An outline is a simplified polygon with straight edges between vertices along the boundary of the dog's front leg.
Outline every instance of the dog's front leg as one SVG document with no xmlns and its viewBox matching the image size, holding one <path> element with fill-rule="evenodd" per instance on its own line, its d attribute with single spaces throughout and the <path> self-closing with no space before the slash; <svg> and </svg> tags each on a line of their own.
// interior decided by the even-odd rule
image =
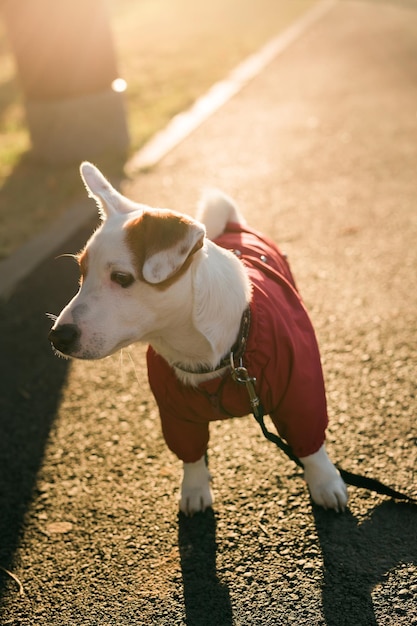
<svg viewBox="0 0 417 626">
<path fill-rule="evenodd" d="M 206 464 L 205 457 L 203 457 L 195 463 L 183 463 L 183 478 L 181 488 L 180 509 L 184 514 L 189 515 L 205 510 L 211 506 L 213 502 L 213 498 L 210 486 L 211 477 Z"/>
<path fill-rule="evenodd" d="M 304 477 L 308 485 L 312 499 L 317 504 L 322 506 L 327 509 L 333 509 L 340 512 L 344 510 L 347 504 L 348 496 L 346 486 L 341 477 L 337 469 L 330 460 L 323 444 L 321 448 L 315 453 L 311 455 L 300 459 L 304 466 Z"/>
</svg>

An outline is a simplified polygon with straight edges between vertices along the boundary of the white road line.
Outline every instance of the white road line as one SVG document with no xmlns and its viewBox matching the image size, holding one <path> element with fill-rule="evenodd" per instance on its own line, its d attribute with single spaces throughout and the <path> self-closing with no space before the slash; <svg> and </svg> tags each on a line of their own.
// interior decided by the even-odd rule
<svg viewBox="0 0 417 626">
<path fill-rule="evenodd" d="M 190 109 L 175 116 L 162 131 L 158 132 L 148 143 L 127 162 L 125 170 L 130 177 L 142 170 L 151 168 L 180 143 L 262 71 L 271 62 L 306 31 L 312 24 L 320 18 L 335 4 L 335 0 L 322 0 L 283 32 L 271 40 L 257 52 L 250 56 L 235 68 L 226 79 L 217 83 L 204 95 L 197 100 Z"/>
</svg>

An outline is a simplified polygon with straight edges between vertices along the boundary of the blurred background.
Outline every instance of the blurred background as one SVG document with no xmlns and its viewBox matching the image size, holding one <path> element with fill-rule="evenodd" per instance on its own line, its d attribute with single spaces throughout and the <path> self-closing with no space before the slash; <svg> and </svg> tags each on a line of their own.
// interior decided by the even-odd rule
<svg viewBox="0 0 417 626">
<path fill-rule="evenodd" d="M 66 2 L 51 0 L 1 0 L 0 5 L 0 260 L 5 258 L 56 218 L 83 192 L 78 173 L 78 165 L 83 158 L 93 160 L 111 176 L 120 176 L 127 159 L 176 114 L 186 109 L 215 82 L 225 77 L 234 66 L 286 27 L 318 0 L 158 0 L 73 0 Z"/>
</svg>

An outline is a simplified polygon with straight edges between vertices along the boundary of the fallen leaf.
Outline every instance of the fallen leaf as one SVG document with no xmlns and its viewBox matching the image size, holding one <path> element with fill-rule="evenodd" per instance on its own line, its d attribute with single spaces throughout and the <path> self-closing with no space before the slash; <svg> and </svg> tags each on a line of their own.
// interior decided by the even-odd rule
<svg viewBox="0 0 417 626">
<path fill-rule="evenodd" d="M 72 530 L 73 525 L 72 523 L 63 521 L 61 522 L 57 521 L 59 522 L 53 522 L 47 525 L 47 529 L 48 533 L 59 533 L 61 534 L 66 533 Z"/>
</svg>

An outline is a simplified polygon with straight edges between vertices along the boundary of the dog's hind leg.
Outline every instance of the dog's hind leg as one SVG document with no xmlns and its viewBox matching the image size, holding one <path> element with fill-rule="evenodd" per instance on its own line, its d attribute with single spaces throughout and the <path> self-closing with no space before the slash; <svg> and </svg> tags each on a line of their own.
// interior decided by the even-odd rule
<svg viewBox="0 0 417 626">
<path fill-rule="evenodd" d="M 207 237 L 212 240 L 219 236 L 225 229 L 227 222 L 236 222 L 242 224 L 246 224 L 246 222 L 232 199 L 222 192 L 216 189 L 208 189 L 203 194 L 198 206 L 197 219 L 206 226 Z"/>
<path fill-rule="evenodd" d="M 180 510 L 186 515 L 190 516 L 195 513 L 203 511 L 212 506 L 213 498 L 210 486 L 211 477 L 207 467 L 205 457 L 193 463 L 184 463 L 183 466 L 184 473 L 181 487 L 180 504 Z"/>
</svg>

